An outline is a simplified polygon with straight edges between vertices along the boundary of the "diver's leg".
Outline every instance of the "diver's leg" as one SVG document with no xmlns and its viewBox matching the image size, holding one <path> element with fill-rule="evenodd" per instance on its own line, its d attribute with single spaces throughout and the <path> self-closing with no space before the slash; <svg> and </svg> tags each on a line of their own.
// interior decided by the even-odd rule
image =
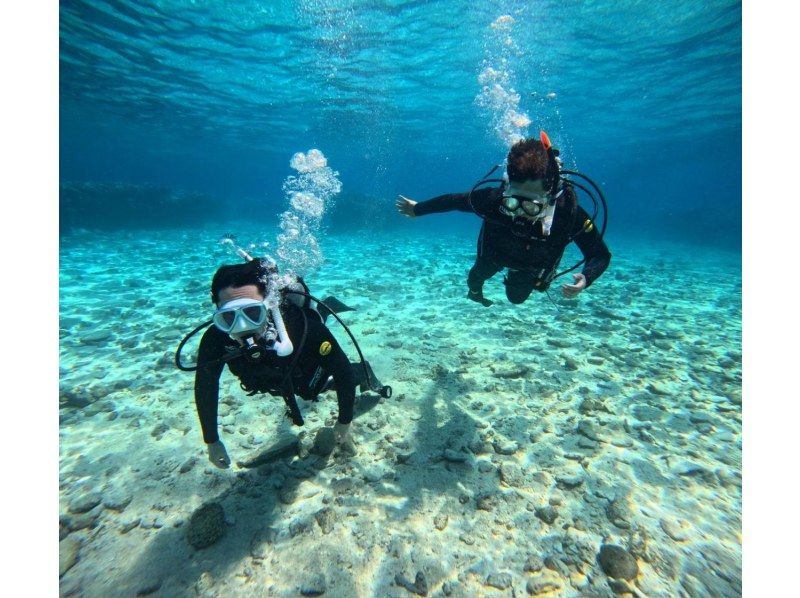
<svg viewBox="0 0 800 598">
<path fill-rule="evenodd" d="M 521 304 L 529 297 L 534 288 L 537 279 L 531 273 L 522 271 L 516 271 L 510 270 L 504 281 L 506 288 L 506 294 L 509 301 L 515 304 Z"/>
<path fill-rule="evenodd" d="M 484 255 L 478 255 L 474 264 L 469 273 L 467 282 L 469 289 L 468 298 L 481 304 L 487 307 L 493 304 L 491 301 L 484 298 L 482 290 L 484 282 L 493 276 L 503 268 L 497 265 L 494 261 Z"/>
</svg>

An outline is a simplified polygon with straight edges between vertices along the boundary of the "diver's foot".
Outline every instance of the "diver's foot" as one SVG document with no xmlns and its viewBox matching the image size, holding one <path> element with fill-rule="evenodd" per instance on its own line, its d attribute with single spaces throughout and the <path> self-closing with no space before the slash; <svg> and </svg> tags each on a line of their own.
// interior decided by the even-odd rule
<svg viewBox="0 0 800 598">
<path fill-rule="evenodd" d="M 467 298 L 471 300 L 481 304 L 485 307 L 491 306 L 494 303 L 490 300 L 484 298 L 481 291 L 475 292 L 474 293 L 471 289 L 468 293 Z"/>
</svg>

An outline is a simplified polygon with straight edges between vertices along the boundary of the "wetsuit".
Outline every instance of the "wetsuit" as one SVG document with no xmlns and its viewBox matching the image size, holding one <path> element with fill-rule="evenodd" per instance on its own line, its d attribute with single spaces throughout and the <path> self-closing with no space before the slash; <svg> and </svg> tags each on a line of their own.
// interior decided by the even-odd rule
<svg viewBox="0 0 800 598">
<path fill-rule="evenodd" d="M 578 205 L 574 190 L 566 185 L 564 191 L 557 200 L 550 235 L 543 235 L 541 221 L 534 222 L 520 217 L 514 219 L 502 206 L 502 188 L 487 188 L 476 190 L 470 195 L 466 193 L 442 195 L 416 204 L 413 211 L 416 216 L 452 211 L 473 212 L 484 220 L 478 240 L 477 258 L 468 276 L 468 286 L 471 292 L 480 295 L 485 281 L 504 268 L 510 268 L 505 281 L 507 298 L 513 303 L 523 303 L 534 289 L 543 293 L 550 285 L 569 241 L 574 240 L 586 260 L 582 272 L 586 279 L 586 289 L 604 272 L 610 262 L 611 254 L 595 228 L 582 232 L 585 223 L 591 219 L 586 211 Z"/>
<path fill-rule="evenodd" d="M 285 302 L 280 307 L 287 331 L 295 350 L 287 357 L 278 357 L 274 351 L 265 351 L 260 361 L 254 362 L 241 355 L 227 362 L 231 372 L 238 377 L 244 390 L 254 393 L 260 392 L 293 399 L 295 394 L 306 400 L 316 400 L 318 394 L 327 389 L 330 375 L 337 394 L 339 423 L 348 424 L 352 421 L 358 370 L 352 365 L 334 337 L 316 312 Z M 223 356 L 239 349 L 238 343 L 212 325 L 205 332 L 200 342 L 195 380 L 195 402 L 205 443 L 218 441 L 217 420 L 220 376 L 224 367 Z M 286 372 L 300 350 L 291 374 L 287 377 Z M 305 327 L 305 342 L 300 347 Z M 326 343 L 330 344 L 329 352 Z"/>
</svg>

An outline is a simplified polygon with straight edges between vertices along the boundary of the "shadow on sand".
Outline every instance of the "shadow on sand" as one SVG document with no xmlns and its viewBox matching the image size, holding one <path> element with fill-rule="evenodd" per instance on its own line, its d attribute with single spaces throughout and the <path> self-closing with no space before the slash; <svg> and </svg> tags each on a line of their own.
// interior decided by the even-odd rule
<svg viewBox="0 0 800 598">
<path fill-rule="evenodd" d="M 319 536 L 318 546 L 313 550 L 297 550 L 297 574 L 293 580 L 282 579 L 280 586 L 295 582 L 294 595 L 305 585 L 319 583 L 318 572 L 325 572 L 324 586 L 337 595 L 355 596 L 360 593 L 349 569 L 353 563 L 340 547 L 324 541 L 320 511 L 338 510 L 337 519 L 374 506 L 376 497 L 395 497 L 399 507 L 384 506 L 388 517 L 400 524 L 427 502 L 445 497 L 450 501 L 468 503 L 473 492 L 462 483 L 474 466 L 474 459 L 466 448 L 478 438 L 476 421 L 457 405 L 454 379 L 433 380 L 419 404 L 420 412 L 408 416 L 417 420 L 415 432 L 397 444 L 408 449 L 390 453 L 381 462 L 389 465 L 387 473 L 380 479 L 368 482 L 363 466 L 338 451 L 324 456 L 309 454 L 293 460 L 293 453 L 255 468 L 236 471 L 233 483 L 204 502 L 219 502 L 233 523 L 218 542 L 208 548 L 196 550 L 189 546 L 186 537 L 187 525 L 159 529 L 138 560 L 130 565 L 125 575 L 104 591 L 109 595 L 131 596 L 143 591 L 160 596 L 192 594 L 197 591 L 205 595 L 228 595 L 270 591 L 250 583 L 250 579 L 262 579 L 272 566 L 277 564 L 278 553 L 286 560 L 297 545 L 296 537 L 311 534 Z M 323 499 L 324 506 L 314 514 L 290 517 L 293 503 L 310 497 L 301 495 L 300 486 L 304 480 L 315 479 L 323 469 L 339 464 L 343 472 L 330 483 L 330 495 Z M 374 583 L 391 585 L 399 569 L 388 551 Z M 382 536 L 356 535 L 355 543 L 371 549 L 376 543 L 387 545 L 380 552 L 387 552 L 395 533 Z M 382 401 L 372 395 L 362 395 L 357 403 L 356 418 L 363 418 Z M 463 456 L 464 462 L 443 460 L 442 454 L 447 449 Z M 270 447 L 261 454 L 279 450 L 285 440 Z M 437 399 L 443 399 L 446 411 L 436 410 Z M 498 487 L 499 481 L 494 476 L 484 484 Z M 381 435 L 364 426 L 362 434 Z M 420 540 L 411 534 L 407 539 L 411 542 Z M 228 579 L 224 586 L 212 581 Z M 241 584 L 232 584 L 231 576 L 239 580 Z M 258 455 L 249 462 L 259 462 Z"/>
</svg>

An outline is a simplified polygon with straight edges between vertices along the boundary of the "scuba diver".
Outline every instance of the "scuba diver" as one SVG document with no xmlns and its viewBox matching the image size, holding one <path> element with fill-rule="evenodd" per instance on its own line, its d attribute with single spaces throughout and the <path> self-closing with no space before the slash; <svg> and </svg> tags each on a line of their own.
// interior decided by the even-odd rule
<svg viewBox="0 0 800 598">
<path fill-rule="evenodd" d="M 508 152 L 506 174 L 501 180 L 488 178 L 499 166 L 495 167 L 467 193 L 441 195 L 424 202 L 417 202 L 400 195 L 396 203 L 399 213 L 410 218 L 455 210 L 474 213 L 483 219 L 477 245 L 477 258 L 468 275 L 468 298 L 487 307 L 494 303 L 482 295 L 484 282 L 505 268 L 509 270 L 504 279 L 508 301 L 515 304 L 523 303 L 533 291 L 546 292 L 554 279 L 583 266 L 582 272 L 573 274 L 574 283 L 561 285 L 564 297 L 573 297 L 590 286 L 607 268 L 611 255 L 603 240 L 607 219 L 607 207 L 601 189 L 588 177 L 578 172 L 561 168 L 558 149 L 554 149 L 546 133 L 542 131 L 539 139 L 529 138 L 515 143 Z M 583 260 L 558 274 L 557 269 L 567 245 L 574 240 L 583 255 Z M 578 203 L 576 188 L 585 192 L 594 201 L 594 214 L 592 218 Z M 592 189 L 599 195 L 604 209 L 602 229 L 598 231 L 594 222 L 598 212 L 597 199 Z M 482 184 L 500 182 L 500 187 L 478 189 Z M 564 175 L 577 176 L 587 182 L 592 188 Z"/>
<path fill-rule="evenodd" d="M 295 397 L 316 401 L 320 393 L 335 388 L 338 404 L 338 418 L 333 431 L 338 446 L 349 443 L 350 428 L 354 413 L 355 387 L 360 385 L 361 393 L 371 389 L 384 397 L 391 397 L 391 387 L 380 385 L 347 326 L 347 331 L 357 348 L 362 363 L 352 364 L 325 324 L 327 317 L 331 314 L 344 325 L 335 313 L 353 310 L 332 297 L 322 302 L 310 295 L 301 277 L 285 285 L 280 285 L 275 262 L 268 258 L 257 259 L 237 247 L 237 253 L 249 261 L 240 264 L 224 265 L 217 270 L 211 283 L 211 299 L 217 308 L 211 320 L 200 325 L 185 337 L 176 351 L 175 364 L 184 371 L 195 371 L 195 402 L 209 459 L 217 468 L 229 468 L 231 461 L 217 431 L 217 420 L 220 375 L 226 363 L 232 373 L 238 377 L 242 388 L 250 394 L 265 393 L 282 397 L 287 407 L 287 415 L 295 425 L 302 426 L 304 422 Z M 181 363 L 181 352 L 188 339 L 208 325 L 200 341 L 196 366 L 189 367 Z"/>
</svg>

